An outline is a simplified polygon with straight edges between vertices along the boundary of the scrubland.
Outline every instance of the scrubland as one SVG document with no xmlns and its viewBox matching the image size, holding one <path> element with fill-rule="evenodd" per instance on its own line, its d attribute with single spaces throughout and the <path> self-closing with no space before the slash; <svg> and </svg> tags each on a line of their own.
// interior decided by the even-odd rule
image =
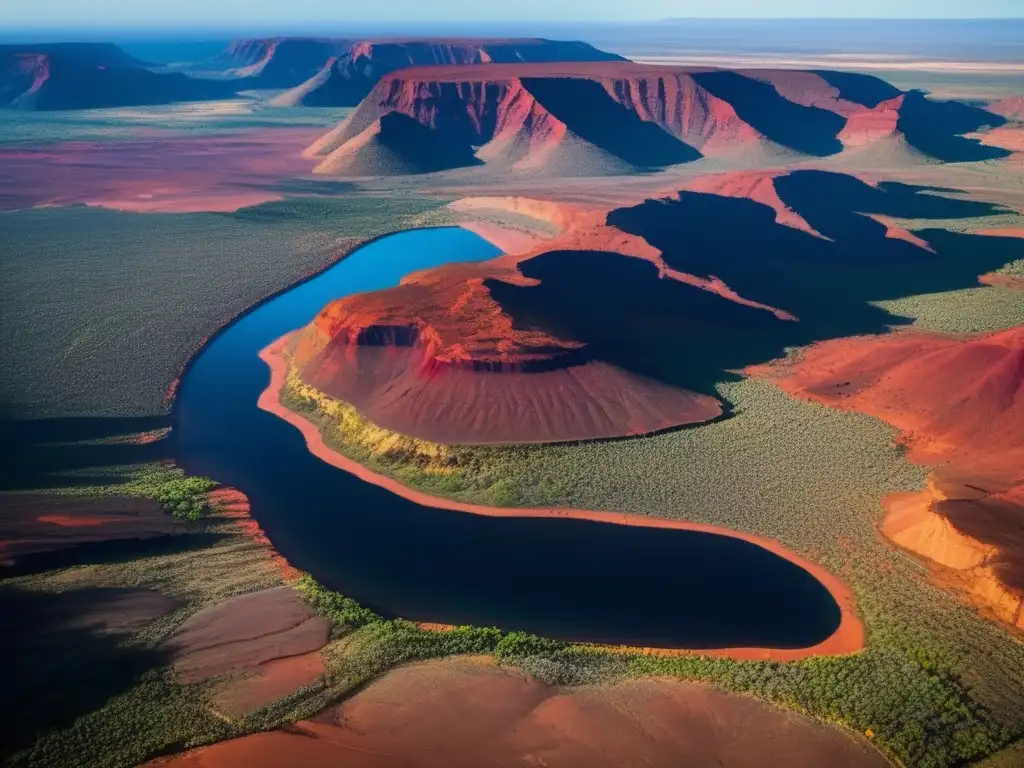
<svg viewBox="0 0 1024 768">
<path fill-rule="evenodd" d="M 167 411 L 167 394 L 186 362 L 208 336 L 251 305 L 332 264 L 368 238 L 417 225 L 419 216 L 441 207 L 444 203 L 419 197 L 360 196 L 351 198 L 297 198 L 260 205 L 230 214 L 133 214 L 79 207 L 0 213 L 0 236 L 5 248 L 4 270 L 0 271 L 0 322 L 4 329 L 0 351 L 0 418 L 36 418 L 157 415 Z"/>
</svg>

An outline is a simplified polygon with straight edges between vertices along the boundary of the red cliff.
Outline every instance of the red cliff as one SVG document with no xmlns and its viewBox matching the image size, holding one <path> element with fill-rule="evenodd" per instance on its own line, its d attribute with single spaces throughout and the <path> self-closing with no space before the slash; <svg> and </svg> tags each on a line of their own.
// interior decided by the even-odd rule
<svg viewBox="0 0 1024 768">
<path fill-rule="evenodd" d="M 349 118 L 310 147 L 307 154 L 320 158 L 319 173 L 355 176 L 418 172 L 482 164 L 561 175 L 625 172 L 689 162 L 704 156 L 826 156 L 889 140 L 916 152 L 947 160 L 988 158 L 994 150 L 959 135 L 1003 119 L 981 109 L 927 100 L 918 94 L 906 94 L 876 78 L 825 72 L 773 71 L 729 71 L 644 65 L 627 62 L 479 64 L 408 68 L 387 76 L 379 82 Z M 447 159 L 440 164 L 433 159 L 441 147 Z"/>
</svg>

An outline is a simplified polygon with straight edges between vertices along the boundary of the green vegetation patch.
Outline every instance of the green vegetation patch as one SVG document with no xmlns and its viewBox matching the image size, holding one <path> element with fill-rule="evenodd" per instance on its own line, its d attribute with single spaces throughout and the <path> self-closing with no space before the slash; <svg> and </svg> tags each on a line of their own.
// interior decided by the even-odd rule
<svg viewBox="0 0 1024 768">
<path fill-rule="evenodd" d="M 1024 292 L 997 286 L 979 286 L 979 287 L 878 302 L 873 303 L 894 315 L 912 318 L 914 327 L 941 333 L 958 334 L 993 332 L 1024 324 Z M 1016 261 L 1003 268 L 998 272 L 1017 276 L 1024 276 L 1024 262 Z"/>
<path fill-rule="evenodd" d="M 0 326 L 4 328 L 0 372 L 0 396 L 5 418 L 32 418 L 159 415 L 167 411 L 166 395 L 188 359 L 210 335 L 254 303 L 337 261 L 367 239 L 424 224 L 423 215 L 442 208 L 445 202 L 416 195 L 349 195 L 342 197 L 299 197 L 247 208 L 231 214 L 138 214 L 80 207 L 0 213 L 0 240 L 4 245 L 4 265 L 0 273 Z M 428 223 L 445 219 L 442 209 Z"/>
</svg>

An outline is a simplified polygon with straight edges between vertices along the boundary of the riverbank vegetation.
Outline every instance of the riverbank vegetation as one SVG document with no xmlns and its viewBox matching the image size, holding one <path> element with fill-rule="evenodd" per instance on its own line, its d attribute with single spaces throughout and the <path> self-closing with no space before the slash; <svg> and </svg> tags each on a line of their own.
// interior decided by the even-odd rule
<svg viewBox="0 0 1024 768">
<path fill-rule="evenodd" d="M 547 499 L 556 497 L 548 487 L 529 487 L 510 473 L 505 461 L 512 452 L 529 453 L 530 447 L 492 449 L 484 447 L 452 446 L 439 444 L 400 434 L 380 427 L 367 420 L 352 406 L 329 396 L 302 381 L 294 367 L 289 365 L 288 374 L 280 395 L 282 405 L 299 414 L 317 426 L 328 446 L 350 459 L 417 489 L 439 496 L 493 506 L 520 506 L 545 503 Z"/>
<path fill-rule="evenodd" d="M 653 436 L 582 444 L 493 448 L 431 445 L 428 451 L 380 430 L 381 439 L 353 445 L 350 435 L 379 434 L 350 409 L 345 420 L 335 419 L 325 407 L 348 408 L 291 384 L 281 401 L 320 425 L 328 444 L 360 462 L 429 493 L 493 505 L 493 485 L 507 486 L 512 505 L 546 504 L 693 520 L 764 535 L 829 568 L 854 588 L 869 637 L 867 651 L 851 656 L 784 664 L 687 657 L 648 656 L 616 658 L 632 675 L 654 674 L 701 680 L 733 690 L 746 692 L 865 733 L 886 753 L 908 765 L 936 766 L 957 765 L 984 757 L 1024 733 L 1024 644 L 926 581 L 923 568 L 882 542 L 875 532 L 882 498 L 887 492 L 921 487 L 927 469 L 907 463 L 890 427 L 868 417 L 791 399 L 768 382 L 749 379 L 720 386 L 720 395 L 735 406 L 731 419 Z M 573 680 L 575 665 L 594 650 L 576 649 L 529 663 Z M 402 450 L 373 452 L 374 445 L 405 446 Z"/>
</svg>

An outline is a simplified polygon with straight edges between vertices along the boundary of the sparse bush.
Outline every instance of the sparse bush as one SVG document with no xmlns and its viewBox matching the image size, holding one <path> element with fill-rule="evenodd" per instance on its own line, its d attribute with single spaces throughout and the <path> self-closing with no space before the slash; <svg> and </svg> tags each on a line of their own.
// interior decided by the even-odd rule
<svg viewBox="0 0 1024 768">
<path fill-rule="evenodd" d="M 520 631 L 506 633 L 500 640 L 494 650 L 495 657 L 499 660 L 521 657 L 538 656 L 549 656 L 566 648 L 566 644 Z"/>
<path fill-rule="evenodd" d="M 338 628 L 344 630 L 352 630 L 371 623 L 383 621 L 381 617 L 369 609 L 364 607 L 354 600 L 338 593 L 328 590 L 307 574 L 302 576 L 297 584 L 298 589 L 306 601 L 312 608 L 332 622 Z"/>
</svg>

